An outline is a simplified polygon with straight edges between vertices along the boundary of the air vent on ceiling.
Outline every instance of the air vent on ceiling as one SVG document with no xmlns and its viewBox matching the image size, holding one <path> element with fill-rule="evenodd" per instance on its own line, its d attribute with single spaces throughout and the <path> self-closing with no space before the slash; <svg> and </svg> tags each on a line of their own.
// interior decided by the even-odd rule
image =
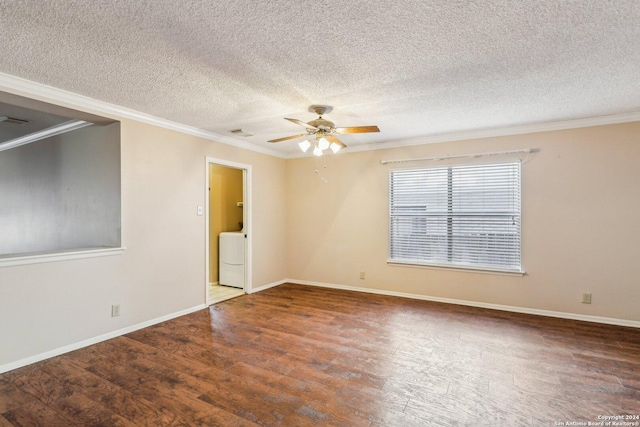
<svg viewBox="0 0 640 427">
<path fill-rule="evenodd" d="M 230 132 L 234 134 L 234 135 L 246 137 L 254 136 L 255 135 L 244 131 L 241 129 L 236 129 L 234 130 L 230 130 Z"/>
<path fill-rule="evenodd" d="M 25 120 L 6 116 L 0 116 L 0 122 L 7 123 L 18 124 L 20 125 L 29 123 L 29 120 Z"/>
</svg>

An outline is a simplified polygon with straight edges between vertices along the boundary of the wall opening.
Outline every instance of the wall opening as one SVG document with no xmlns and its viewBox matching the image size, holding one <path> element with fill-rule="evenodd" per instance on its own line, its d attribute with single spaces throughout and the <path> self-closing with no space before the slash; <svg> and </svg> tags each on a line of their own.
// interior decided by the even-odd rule
<svg viewBox="0 0 640 427">
<path fill-rule="evenodd" d="M 0 122 L 0 237 L 0 265 L 15 258 L 36 258 L 53 254 L 121 248 L 121 181 L 120 158 L 120 123 L 100 117 L 89 117 L 85 114 L 47 104 L 38 110 L 21 105 L 5 103 L 0 95 L 0 117 L 16 117 L 27 122 L 22 124 L 5 120 Z M 71 130 L 55 131 L 80 120 L 94 120 L 85 122 L 83 127 L 70 127 Z M 45 104 L 33 101 L 36 108 Z M 20 101 L 13 95 L 11 101 Z"/>
</svg>

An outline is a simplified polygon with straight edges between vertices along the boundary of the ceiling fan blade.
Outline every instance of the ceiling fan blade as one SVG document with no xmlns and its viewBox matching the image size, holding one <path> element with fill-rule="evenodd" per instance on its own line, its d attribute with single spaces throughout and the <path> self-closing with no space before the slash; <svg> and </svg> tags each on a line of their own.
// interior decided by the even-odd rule
<svg viewBox="0 0 640 427">
<path fill-rule="evenodd" d="M 329 141 L 333 143 L 335 143 L 341 146 L 341 148 L 345 148 L 346 146 L 345 144 L 336 137 L 335 136 L 330 136 L 325 136 L 325 138 Z"/>
<path fill-rule="evenodd" d="M 288 118 L 284 118 L 287 120 L 304 127 L 308 129 L 312 129 L 316 130 L 319 129 L 302 121 L 297 119 Z"/>
<path fill-rule="evenodd" d="M 285 137 L 272 140 L 267 141 L 273 143 L 284 141 L 298 138 L 307 136 L 307 134 L 298 134 L 300 135 L 296 135 Z"/>
<path fill-rule="evenodd" d="M 379 128 L 376 126 L 359 126 L 355 127 L 343 127 L 335 128 L 335 132 L 339 134 L 348 134 L 361 133 L 380 132 Z"/>
</svg>

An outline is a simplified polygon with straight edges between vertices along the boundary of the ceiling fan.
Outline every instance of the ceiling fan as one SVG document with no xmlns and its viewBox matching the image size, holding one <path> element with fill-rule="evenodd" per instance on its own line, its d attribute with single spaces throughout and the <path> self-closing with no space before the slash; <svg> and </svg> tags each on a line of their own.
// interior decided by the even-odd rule
<svg viewBox="0 0 640 427">
<path fill-rule="evenodd" d="M 275 143 L 284 141 L 313 135 L 315 138 L 315 147 L 313 151 L 314 155 L 318 156 L 322 155 L 323 150 L 330 148 L 335 153 L 342 148 L 347 147 L 344 143 L 338 139 L 335 135 L 363 133 L 379 132 L 379 128 L 375 126 L 336 127 L 334 123 L 321 117 L 326 113 L 332 111 L 333 107 L 324 105 L 311 105 L 308 111 L 318 113 L 318 118 L 308 122 L 304 122 L 298 119 L 284 118 L 307 129 L 306 133 L 275 139 L 267 142 Z M 298 144 L 301 149 L 304 153 L 311 147 L 311 143 L 306 139 Z"/>
</svg>

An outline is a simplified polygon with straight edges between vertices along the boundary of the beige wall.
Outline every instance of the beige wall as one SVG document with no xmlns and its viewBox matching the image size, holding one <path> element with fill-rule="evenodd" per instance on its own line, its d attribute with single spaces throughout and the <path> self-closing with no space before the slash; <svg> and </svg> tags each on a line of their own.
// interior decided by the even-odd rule
<svg viewBox="0 0 640 427">
<path fill-rule="evenodd" d="M 284 279 L 287 275 L 286 257 L 260 254 L 286 254 L 286 241 L 279 237 L 285 234 L 285 164 L 284 160 L 129 120 L 122 120 L 122 191 L 123 245 L 127 248 L 123 255 L 0 268 L 0 366 L 199 305 L 205 304 L 205 241 L 205 216 L 196 216 L 196 207 L 206 205 L 206 156 L 252 165 L 253 240 L 252 287 L 256 287 Z M 111 304 L 121 303 L 121 317 L 110 318 Z"/>
<path fill-rule="evenodd" d="M 210 267 L 209 282 L 214 283 L 219 281 L 218 263 L 219 243 L 218 237 L 221 232 L 238 231 L 242 230 L 243 216 L 243 207 L 237 206 L 238 202 L 243 202 L 243 170 L 219 165 L 209 164 L 209 210 L 210 222 L 209 226 L 210 238 Z"/>
<path fill-rule="evenodd" d="M 341 154 L 330 158 L 323 176 L 329 181 L 325 184 L 314 172 L 317 160 L 313 158 L 294 159 L 287 163 L 288 243 L 289 277 L 294 279 L 504 305 L 640 321 L 640 227 L 638 223 L 640 216 L 640 123 L 623 124 L 373 151 Z M 522 243 L 523 264 L 527 274 L 523 277 L 395 266 L 388 265 L 388 170 L 399 165 L 380 165 L 380 159 L 401 159 L 531 148 L 542 150 L 523 165 L 522 174 Z M 581 292 L 592 292 L 592 305 L 581 304 Z M 423 162 L 402 165 L 439 164 L 443 162 Z M 359 271 L 366 271 L 366 280 L 359 280 Z"/>
</svg>

